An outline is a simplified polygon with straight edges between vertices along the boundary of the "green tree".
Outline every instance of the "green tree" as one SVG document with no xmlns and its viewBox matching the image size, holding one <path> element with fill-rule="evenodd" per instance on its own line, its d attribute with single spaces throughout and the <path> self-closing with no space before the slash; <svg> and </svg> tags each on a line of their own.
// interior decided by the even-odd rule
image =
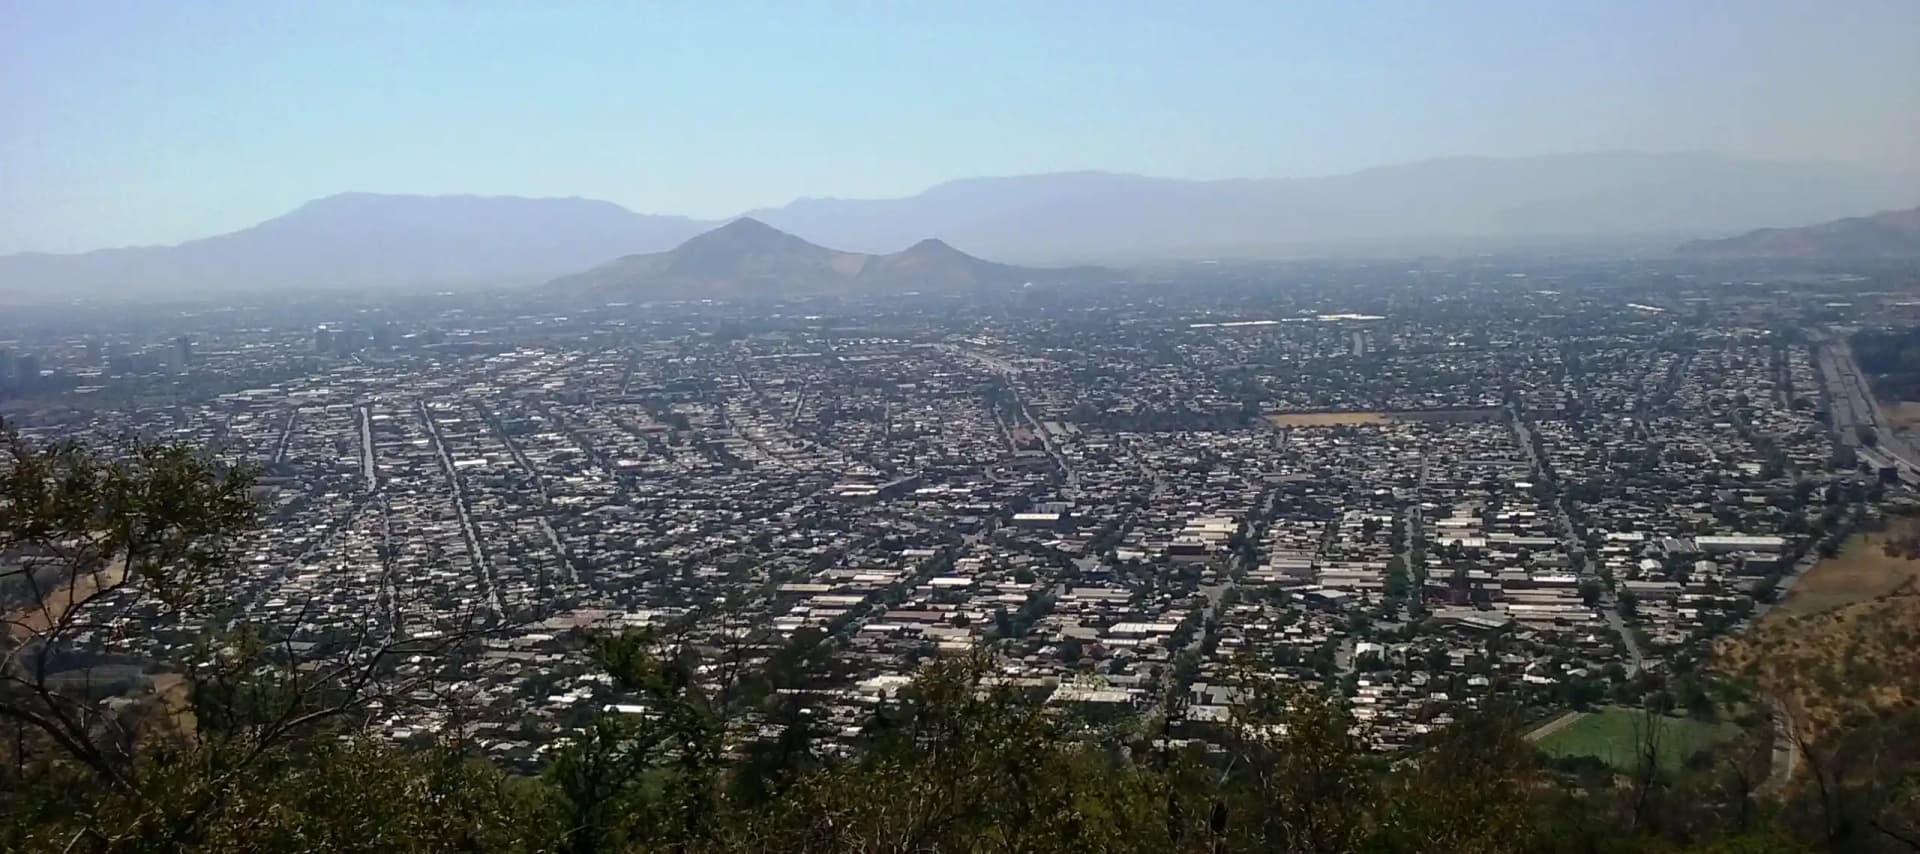
<svg viewBox="0 0 1920 854">
<path fill-rule="evenodd" d="M 389 769 L 411 781 L 498 782 L 497 771 L 470 777 L 461 766 L 434 765 L 425 754 L 399 754 L 354 740 L 371 709 L 424 687 L 419 679 L 398 675 L 391 665 L 404 657 L 423 661 L 455 649 L 474 635 L 458 629 L 424 641 L 401 637 L 364 622 L 307 651 L 279 642 L 271 628 L 227 621 L 217 572 L 255 517 L 250 471 L 225 465 L 181 445 L 132 440 L 106 454 L 73 441 L 39 445 L 7 429 L 0 438 L 0 551 L 20 558 L 16 572 L 30 592 L 27 606 L 6 616 L 6 658 L 0 661 L 0 716 L 16 724 L 6 788 L 0 791 L 9 818 L 0 848 L 87 850 L 161 849 L 268 850 L 294 826 L 312 826 L 316 835 L 348 831 L 347 798 L 324 797 L 301 786 L 301 781 L 341 782 L 339 771 Z M 105 604 L 121 600 L 203 620 L 219 628 L 154 680 L 180 687 L 128 703 L 100 703 L 76 689 L 98 660 L 81 639 L 107 630 Z M 465 833 L 488 834 L 484 816 L 459 821 Z M 307 843 L 282 850 L 312 850 Z"/>
</svg>

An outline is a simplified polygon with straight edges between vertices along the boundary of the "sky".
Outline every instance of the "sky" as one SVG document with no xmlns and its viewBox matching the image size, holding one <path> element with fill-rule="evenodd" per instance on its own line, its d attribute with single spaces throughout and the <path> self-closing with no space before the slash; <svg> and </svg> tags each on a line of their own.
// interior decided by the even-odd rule
<svg viewBox="0 0 1920 854">
<path fill-rule="evenodd" d="M 598 197 L 644 212 L 720 217 L 805 196 L 900 197 L 952 178 L 1095 169 L 1185 178 L 1313 176 L 1451 154 L 1515 155 L 1608 150 L 1696 150 L 1907 169 L 1920 167 L 1920 0 L 1519 0 L 1307 2 L 818 2 L 369 2 L 0 0 L 0 253 L 167 243 L 239 229 L 329 194 L 348 191 Z"/>
</svg>

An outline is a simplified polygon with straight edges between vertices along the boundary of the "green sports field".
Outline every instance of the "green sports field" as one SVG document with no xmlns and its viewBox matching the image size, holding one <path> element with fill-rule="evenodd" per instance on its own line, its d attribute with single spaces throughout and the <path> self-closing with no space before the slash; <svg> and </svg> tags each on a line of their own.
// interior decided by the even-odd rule
<svg viewBox="0 0 1920 854">
<path fill-rule="evenodd" d="M 1640 710 L 1615 707 L 1586 714 L 1571 724 L 1543 738 L 1537 746 L 1552 756 L 1593 756 L 1617 769 L 1626 770 L 1637 766 L 1638 745 L 1648 717 Z M 1738 728 L 1729 723 L 1703 722 L 1683 717 L 1660 716 L 1653 718 L 1662 767 L 1676 768 L 1697 751 L 1730 738 L 1738 732 Z"/>
</svg>

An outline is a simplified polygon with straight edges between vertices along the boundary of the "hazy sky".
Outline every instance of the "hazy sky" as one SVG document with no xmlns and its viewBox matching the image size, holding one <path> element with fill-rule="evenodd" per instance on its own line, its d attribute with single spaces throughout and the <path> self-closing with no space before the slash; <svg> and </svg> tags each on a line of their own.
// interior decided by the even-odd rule
<svg viewBox="0 0 1920 854">
<path fill-rule="evenodd" d="M 1482 0 L 1407 2 L 1072 3 L 1061 0 L 858 3 L 345 2 L 0 0 L 0 252 L 167 242 L 239 228 L 340 190 L 593 196 L 643 211 L 720 216 L 805 195 L 900 196 L 953 177 L 1091 168 L 1181 177 L 1314 175 L 1439 155 L 1697 149 L 1911 168 L 1920 161 L 1920 0 Z"/>
</svg>

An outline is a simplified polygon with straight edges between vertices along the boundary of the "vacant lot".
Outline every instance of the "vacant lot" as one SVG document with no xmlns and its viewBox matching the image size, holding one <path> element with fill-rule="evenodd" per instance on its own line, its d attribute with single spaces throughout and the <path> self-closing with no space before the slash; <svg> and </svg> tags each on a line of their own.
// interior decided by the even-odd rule
<svg viewBox="0 0 1920 854">
<path fill-rule="evenodd" d="M 1901 401 L 1899 402 L 1883 402 L 1881 409 L 1885 415 L 1889 426 L 1895 434 L 1911 443 L 1920 440 L 1920 401 Z"/>
<path fill-rule="evenodd" d="M 1816 614 L 1890 594 L 1920 579 L 1920 558 L 1910 557 L 1920 543 L 1920 518 L 1892 517 L 1885 531 L 1859 533 L 1849 538 L 1840 553 L 1819 563 L 1796 583 L 1788 597 L 1765 619 L 1770 621 L 1791 616 Z"/>
<path fill-rule="evenodd" d="M 1449 423 L 1494 421 L 1504 417 L 1504 410 L 1497 408 L 1467 408 L 1459 409 L 1399 410 L 1385 411 L 1331 411 L 1278 413 L 1266 416 L 1269 423 L 1281 427 L 1319 427 L 1365 425 L 1393 422 L 1436 422 Z"/>
<path fill-rule="evenodd" d="M 1391 414 L 1377 411 L 1366 412 L 1311 412 L 1274 414 L 1267 417 L 1270 423 L 1283 427 L 1315 427 L 1378 424 L 1391 420 Z"/>
<path fill-rule="evenodd" d="M 1920 401 L 1901 401 L 1897 403 L 1887 404 L 1882 407 L 1891 425 L 1897 430 L 1909 430 L 1920 426 Z"/>
<path fill-rule="evenodd" d="M 1663 767 L 1678 768 L 1694 753 L 1730 738 L 1739 732 L 1731 723 L 1705 722 L 1673 716 L 1649 716 L 1640 710 L 1610 707 L 1583 716 L 1540 740 L 1539 748 L 1552 756 L 1592 756 L 1619 770 L 1630 770 L 1638 766 L 1642 741 L 1649 725 L 1653 726 L 1656 749 Z"/>
</svg>

